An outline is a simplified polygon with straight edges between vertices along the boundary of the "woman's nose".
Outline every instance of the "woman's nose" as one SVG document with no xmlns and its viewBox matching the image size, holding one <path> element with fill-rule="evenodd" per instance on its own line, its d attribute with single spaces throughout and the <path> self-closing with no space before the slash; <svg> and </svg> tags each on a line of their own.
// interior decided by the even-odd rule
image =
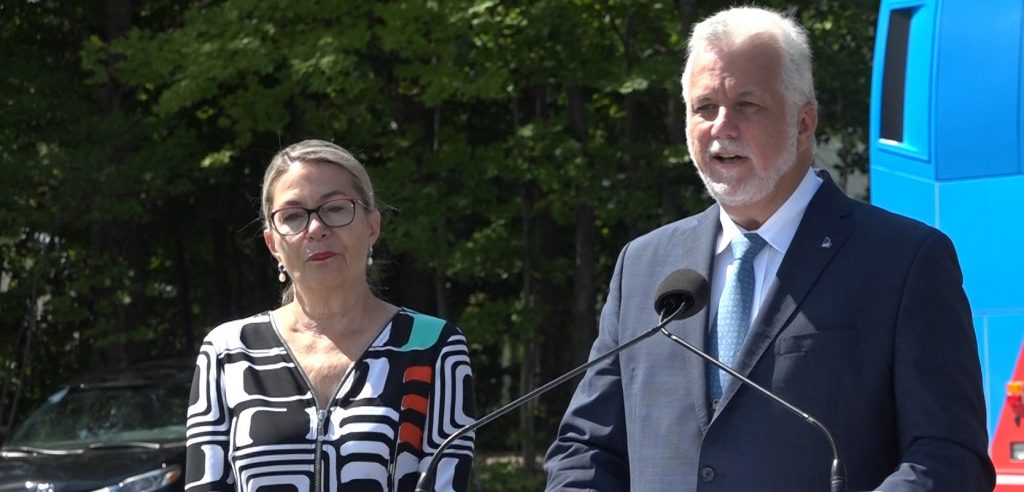
<svg viewBox="0 0 1024 492">
<path fill-rule="evenodd" d="M 312 213 L 309 218 L 309 222 L 307 228 L 307 234 L 316 237 L 322 237 L 328 233 L 331 228 L 324 224 L 317 213 Z"/>
</svg>

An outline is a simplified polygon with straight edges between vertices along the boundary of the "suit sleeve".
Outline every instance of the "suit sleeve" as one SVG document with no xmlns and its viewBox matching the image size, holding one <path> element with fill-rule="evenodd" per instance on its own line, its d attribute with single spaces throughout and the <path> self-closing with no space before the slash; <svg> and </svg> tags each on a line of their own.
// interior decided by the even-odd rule
<svg viewBox="0 0 1024 492">
<path fill-rule="evenodd" d="M 901 449 L 901 464 L 877 489 L 884 491 L 991 491 L 994 486 L 994 471 L 987 453 L 986 418 L 977 346 L 970 308 L 962 286 L 962 276 L 953 246 L 945 235 L 935 232 L 923 244 L 909 272 L 900 306 L 897 320 L 893 374 L 898 437 Z"/>
<path fill-rule="evenodd" d="M 556 439 L 548 451 L 544 466 L 547 477 L 546 490 L 571 491 L 575 490 L 602 491 L 629 490 L 628 459 L 622 384 L 618 357 L 614 357 L 589 369 L 577 388 L 559 427 Z M 612 279 L 607 300 L 602 312 L 599 334 L 589 354 L 592 360 L 619 345 L 618 323 L 622 273 L 626 249 L 619 257 Z"/>
<path fill-rule="evenodd" d="M 203 343 L 198 355 L 187 415 L 186 481 L 185 488 L 187 492 L 234 491 L 234 479 L 228 457 L 230 426 L 230 420 L 223 387 L 220 360 L 212 343 L 208 340 Z"/>
</svg>

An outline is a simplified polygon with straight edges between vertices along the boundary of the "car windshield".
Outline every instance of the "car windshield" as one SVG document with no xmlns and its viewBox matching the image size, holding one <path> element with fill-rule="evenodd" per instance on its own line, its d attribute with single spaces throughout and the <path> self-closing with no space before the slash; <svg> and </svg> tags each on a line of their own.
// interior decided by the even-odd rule
<svg viewBox="0 0 1024 492">
<path fill-rule="evenodd" d="M 31 414 L 3 446 L 9 448 L 69 449 L 123 444 L 180 442 L 185 440 L 185 414 L 189 396 L 188 383 L 168 382 L 160 385 L 94 386 L 64 388 L 52 395 Z"/>
</svg>

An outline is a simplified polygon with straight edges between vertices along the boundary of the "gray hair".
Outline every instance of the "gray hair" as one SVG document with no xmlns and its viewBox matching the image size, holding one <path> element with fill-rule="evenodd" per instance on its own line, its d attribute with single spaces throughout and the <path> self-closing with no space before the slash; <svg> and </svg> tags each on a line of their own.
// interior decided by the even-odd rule
<svg viewBox="0 0 1024 492">
<path fill-rule="evenodd" d="M 288 171 L 290 167 L 298 163 L 321 163 L 339 166 L 353 175 L 359 198 L 364 202 L 367 209 L 374 210 L 376 206 L 372 184 L 364 166 L 347 150 L 331 142 L 310 139 L 293 144 L 277 153 L 271 160 L 264 173 L 261 190 L 261 216 L 264 222 L 264 228 L 269 225 L 269 215 L 272 204 L 274 187 L 282 175 Z"/>
<path fill-rule="evenodd" d="M 692 67 L 693 54 L 712 49 L 719 49 L 737 45 L 757 35 L 766 34 L 773 36 L 779 43 L 783 60 L 781 70 L 781 83 L 789 111 L 793 112 L 807 103 L 817 105 L 812 68 L 812 56 L 807 34 L 803 27 L 788 15 L 772 10 L 753 7 L 738 7 L 722 11 L 694 25 L 687 49 L 687 61 L 681 79 L 684 102 L 689 105 L 688 88 Z"/>
</svg>

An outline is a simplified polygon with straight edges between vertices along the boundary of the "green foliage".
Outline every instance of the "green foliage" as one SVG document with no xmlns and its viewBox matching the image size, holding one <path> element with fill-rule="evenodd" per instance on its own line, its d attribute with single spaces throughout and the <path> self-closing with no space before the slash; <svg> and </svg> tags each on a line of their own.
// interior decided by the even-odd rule
<svg viewBox="0 0 1024 492">
<path fill-rule="evenodd" d="M 474 490 L 478 492 L 535 492 L 544 488 L 544 476 L 539 471 L 532 474 L 527 473 L 520 464 L 501 461 L 495 461 L 491 463 L 481 463 L 479 459 L 474 468 L 477 479 L 474 483 Z"/>
<path fill-rule="evenodd" d="M 571 335 L 577 246 L 592 246 L 596 256 L 589 266 L 599 287 L 591 303 L 596 314 L 618 250 L 633 236 L 704 208 L 709 202 L 670 123 L 673 104 L 677 113 L 685 31 L 674 2 L 655 0 L 392 0 L 388 2 L 291 0 L 146 1 L 129 13 L 44 1 L 0 3 L 0 217 L 0 377 L 23 391 L 23 402 L 35 401 L 75 370 L 115 366 L 131 357 L 193 353 L 202 335 L 217 323 L 273 307 L 279 295 L 274 266 L 265 250 L 257 217 L 259 186 L 264 166 L 277 149 L 307 137 L 330 139 L 352 150 L 367 166 L 386 215 L 376 268 L 385 298 L 449 318 L 461 325 L 473 347 L 480 410 L 492 409 L 523 391 L 517 384 L 525 375 L 540 383 L 580 361 Z M 850 170 L 865 167 L 869 62 L 877 2 L 808 1 L 769 3 L 795 9 L 814 41 L 821 117 L 819 139 L 841 141 L 840 152 Z M 502 465 L 487 465 L 480 475 L 497 490 L 537 490 L 540 486 Z M 564 402 L 564 393 L 538 405 L 538 447 L 546 443 Z M 481 447 L 514 448 L 513 418 L 481 435 Z M 579 210 L 592 209 L 597 232 L 591 245 L 576 242 Z M 700 1 L 695 7 L 697 17 L 718 9 L 725 1 Z M 11 408 L 11 393 L 0 397 L 0 418 Z M 573 113 L 571 93 L 581 96 L 581 113 Z"/>
</svg>

